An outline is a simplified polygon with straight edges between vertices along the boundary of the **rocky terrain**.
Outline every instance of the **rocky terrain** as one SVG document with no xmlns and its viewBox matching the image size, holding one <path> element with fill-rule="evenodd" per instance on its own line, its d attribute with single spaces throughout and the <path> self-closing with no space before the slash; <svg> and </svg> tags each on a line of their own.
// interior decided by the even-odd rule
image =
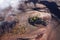
<svg viewBox="0 0 60 40">
<path fill-rule="evenodd" d="M 0 40 L 60 40 L 59 36 L 60 38 L 60 30 L 59 32 L 60 26 L 60 18 L 59 20 L 60 17 L 58 16 L 59 12 L 60 12 L 57 8 L 54 10 L 52 9 L 54 7 L 55 8 L 53 5 L 55 5 L 54 1 L 53 3 L 51 2 L 46 1 L 40 2 L 35 1 L 37 2 L 31 2 L 31 0 L 30 1 L 26 1 L 19 5 L 17 6 L 19 7 L 13 8 L 11 6 L 5 9 L 0 12 L 1 13 L 0 18 Z M 59 11 L 54 11 L 57 9 Z M 49 5 L 47 4 L 45 3 L 49 3 Z M 52 7 L 51 9 L 51 7 L 48 6 L 52 6 Z M 58 14 L 56 14 L 57 12 Z"/>
</svg>

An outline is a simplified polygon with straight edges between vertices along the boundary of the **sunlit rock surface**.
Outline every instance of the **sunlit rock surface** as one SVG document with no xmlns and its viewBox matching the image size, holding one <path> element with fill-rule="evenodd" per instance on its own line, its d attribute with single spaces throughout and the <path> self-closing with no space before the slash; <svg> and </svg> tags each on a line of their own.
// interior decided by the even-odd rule
<svg viewBox="0 0 60 40">
<path fill-rule="evenodd" d="M 0 16 L 0 40 L 59 40 L 60 38 L 59 38 L 60 37 L 60 31 L 59 31 L 59 28 L 60 28 L 60 19 L 59 19 L 51 13 L 47 6 L 44 5 L 44 4 L 38 3 L 38 2 L 34 4 L 33 2 L 28 2 L 26 1 L 26 2 L 21 1 L 21 3 L 19 3 L 17 4 L 15 3 L 14 6 L 13 5 L 6 8 L 0 12 L 1 13 L 1 16 Z M 30 19 L 31 21 L 34 22 L 34 25 L 33 24 L 31 25 L 28 20 L 29 18 L 33 18 L 33 19 Z M 44 24 L 47 23 L 47 25 L 46 26 L 42 25 L 43 22 Z M 39 18 L 39 20 L 37 20 L 37 18 Z M 37 17 L 36 19 L 35 17 Z M 41 18 L 42 20 L 40 20 Z M 44 22 L 41 21 L 44 21 Z M 35 4 L 37 4 L 35 5 Z M 46 22 L 44 23 L 44 22 Z M 19 2 L 19 1 L 18 1 Z M 16 4 L 16 5 L 15 4 Z M 13 6 L 13 7 L 12 6 Z M 33 17 L 34 17 L 34 18 Z"/>
</svg>

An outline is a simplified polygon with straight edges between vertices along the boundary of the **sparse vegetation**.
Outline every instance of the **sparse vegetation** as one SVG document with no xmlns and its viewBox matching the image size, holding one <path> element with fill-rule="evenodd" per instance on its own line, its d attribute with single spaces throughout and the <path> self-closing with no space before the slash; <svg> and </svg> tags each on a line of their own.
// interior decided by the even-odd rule
<svg viewBox="0 0 60 40">
<path fill-rule="evenodd" d="M 29 18 L 28 20 L 30 24 L 35 26 L 35 24 L 41 25 L 39 24 L 41 24 L 45 26 L 46 26 L 46 22 L 42 19 L 36 16 Z"/>
<path fill-rule="evenodd" d="M 16 27 L 12 30 L 12 34 L 24 34 L 26 31 L 24 26 L 18 26 L 20 27 Z"/>
</svg>

